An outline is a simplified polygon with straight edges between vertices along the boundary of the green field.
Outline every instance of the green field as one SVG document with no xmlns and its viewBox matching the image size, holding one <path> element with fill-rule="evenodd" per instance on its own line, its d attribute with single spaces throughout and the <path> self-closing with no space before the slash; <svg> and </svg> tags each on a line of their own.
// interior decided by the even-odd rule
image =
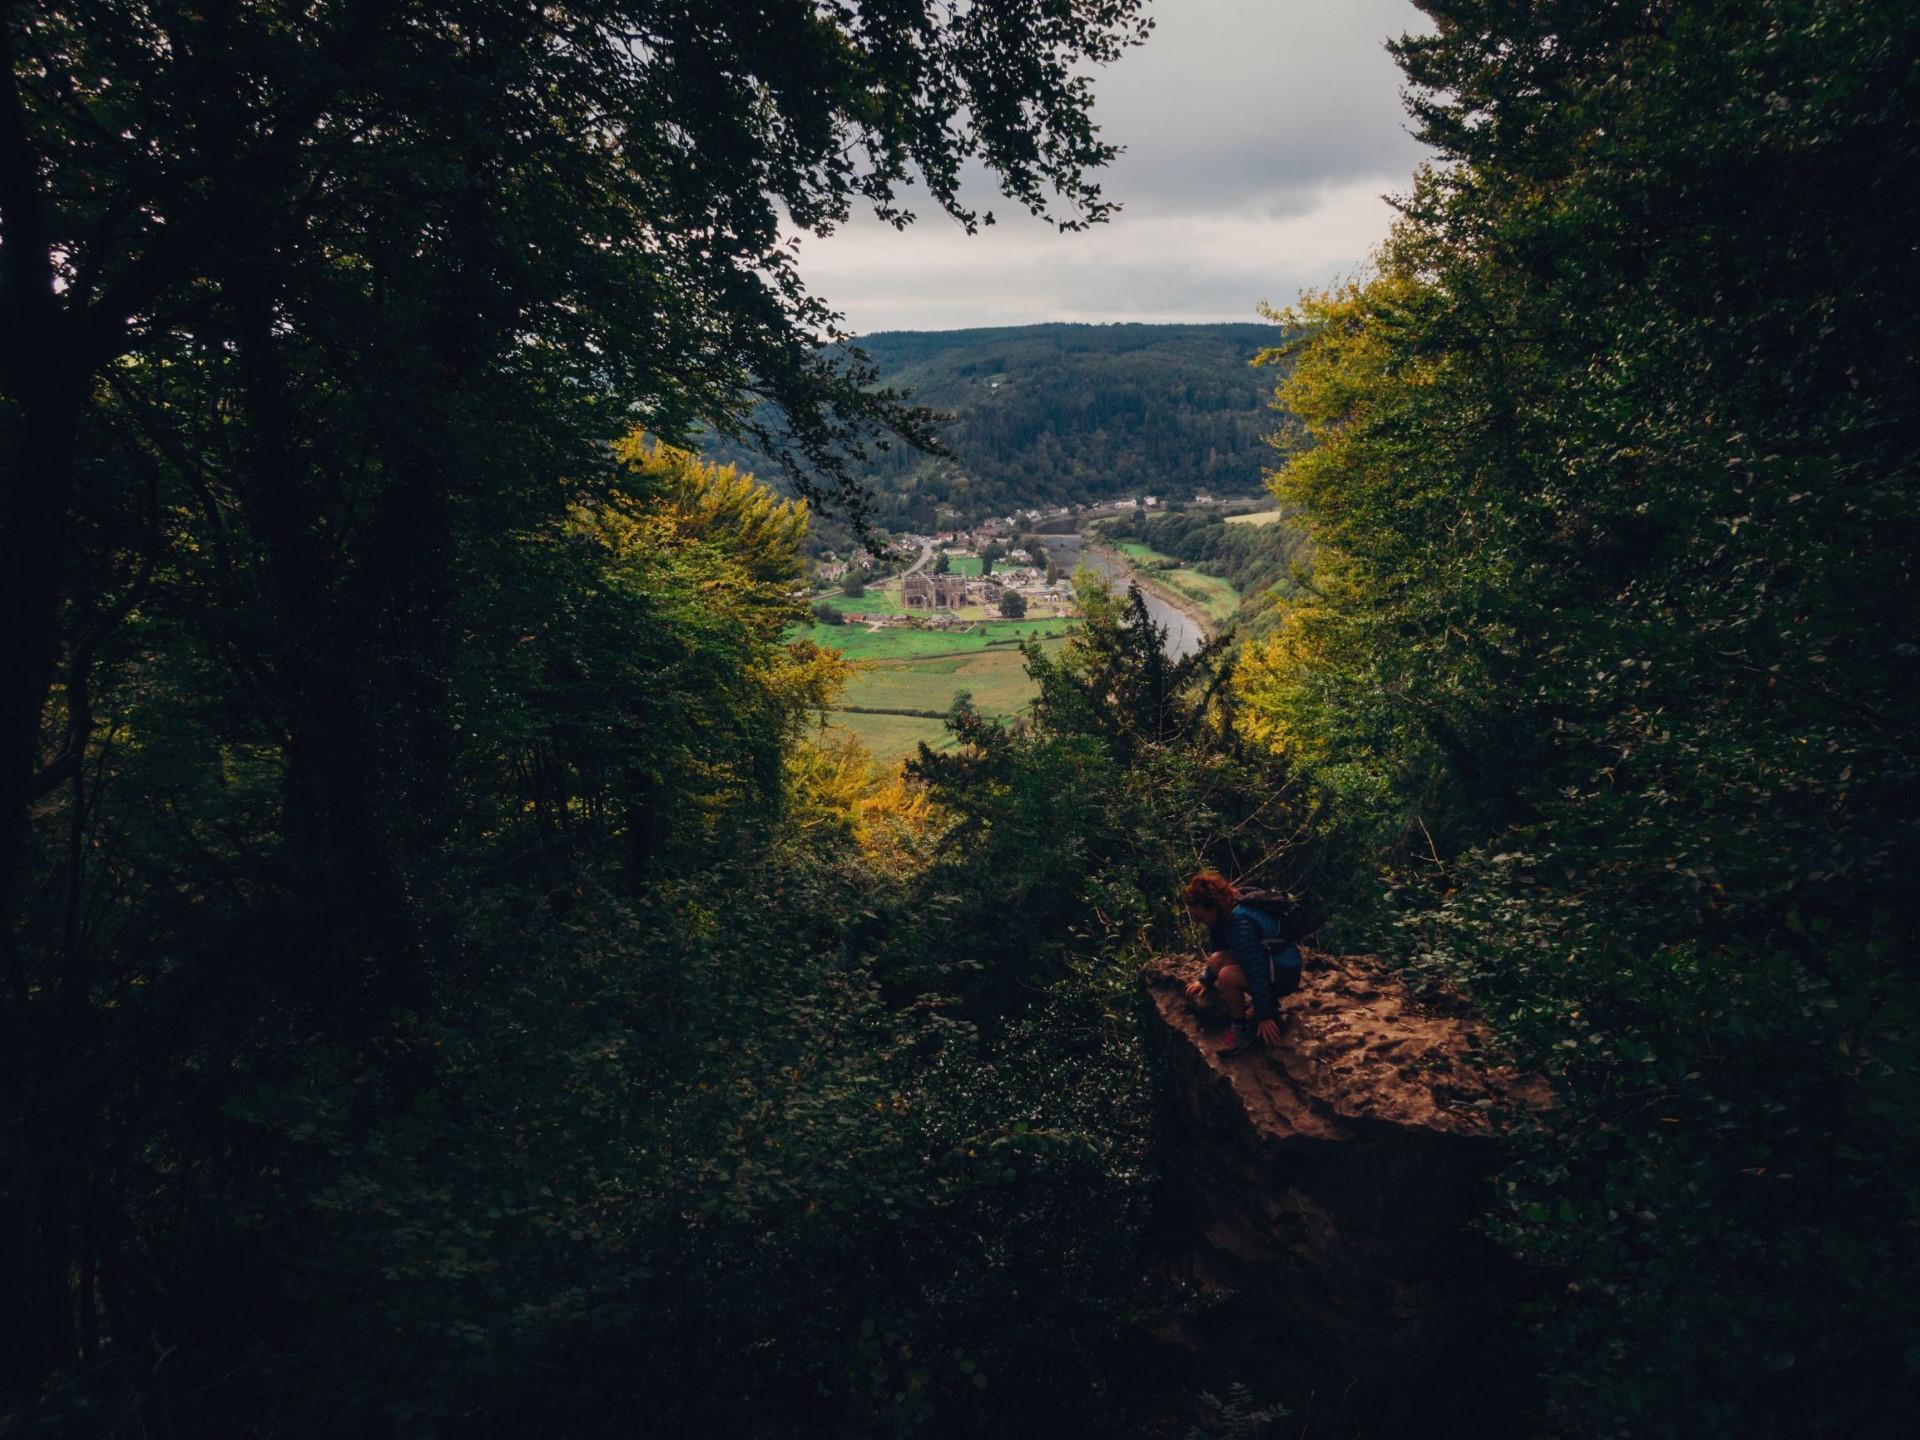
<svg viewBox="0 0 1920 1440">
<path fill-rule="evenodd" d="M 1149 566 L 1176 566 L 1180 563 L 1176 558 L 1158 551 L 1140 542 L 1131 541 L 1110 542 L 1120 551 L 1141 564 Z"/>
<path fill-rule="evenodd" d="M 999 719 L 1023 713 L 1033 698 L 1034 686 L 1025 673 L 1024 658 L 1017 649 L 1005 648 L 916 660 L 877 662 L 856 672 L 840 703 L 900 710 L 945 711 L 959 692 L 969 692 L 978 711 Z M 942 720 L 919 716 L 861 713 L 837 709 L 828 716 L 831 726 L 852 731 L 882 764 L 890 764 L 912 754 L 922 740 L 938 751 L 954 743 Z M 1048 640 L 1045 646 L 1056 650 L 1063 641 Z"/>
<path fill-rule="evenodd" d="M 1239 608 L 1240 598 L 1233 586 L 1223 579 L 1193 569 L 1181 568 L 1158 573 L 1156 577 L 1201 606 L 1209 618 L 1217 624 L 1230 620 Z"/>
<path fill-rule="evenodd" d="M 1118 541 L 1115 546 L 1144 569 L 1156 580 L 1196 603 L 1215 624 L 1225 623 L 1237 612 L 1240 602 L 1239 594 L 1230 583 L 1220 578 L 1180 564 L 1179 560 L 1135 541 Z"/>
<path fill-rule="evenodd" d="M 997 605 L 988 606 L 975 604 L 957 608 L 950 612 L 963 621 L 988 621 L 997 625 L 1003 621 Z M 1045 602 L 1033 601 L 1029 610 L 1027 619 L 1016 623 L 1023 626 L 1030 623 L 1037 623 L 1044 619 L 1054 619 L 1049 613 L 1051 606 Z M 1066 623 L 1063 619 L 1056 623 Z"/>
<path fill-rule="evenodd" d="M 865 593 L 857 598 L 837 592 L 814 597 L 810 603 L 816 604 L 823 603 L 842 612 L 889 614 L 903 613 L 902 606 L 895 597 L 896 592 L 883 592 L 877 584 L 866 588 Z"/>
<path fill-rule="evenodd" d="M 969 576 L 978 576 L 981 572 L 981 561 L 977 556 L 948 555 L 949 567 L 948 573 Z"/>
<path fill-rule="evenodd" d="M 829 731 L 845 731 L 854 735 L 879 763 L 890 766 L 916 753 L 918 745 L 923 741 L 936 751 L 951 748 L 955 740 L 942 721 L 912 717 L 834 712 L 828 716 L 831 723 L 823 728 Z"/>
<path fill-rule="evenodd" d="M 1075 621 L 1050 618 L 978 625 L 964 634 L 908 629 L 871 630 L 859 625 L 832 626 L 816 624 L 789 632 L 789 639 L 810 639 L 823 647 L 840 650 L 850 660 L 908 659 L 960 653 L 975 653 L 988 649 L 990 644 L 1011 646 L 1016 641 L 1061 636 Z"/>
<path fill-rule="evenodd" d="M 1033 698 L 1033 687 L 1025 673 L 1023 655 L 1016 649 L 1009 648 L 956 656 L 944 656 L 925 660 L 876 663 L 856 673 L 840 703 L 894 709 L 945 711 L 959 691 L 971 692 L 977 710 L 996 717 L 1010 717 L 1023 711 Z M 1050 641 L 1047 646 L 1056 649 L 1061 642 Z"/>
</svg>

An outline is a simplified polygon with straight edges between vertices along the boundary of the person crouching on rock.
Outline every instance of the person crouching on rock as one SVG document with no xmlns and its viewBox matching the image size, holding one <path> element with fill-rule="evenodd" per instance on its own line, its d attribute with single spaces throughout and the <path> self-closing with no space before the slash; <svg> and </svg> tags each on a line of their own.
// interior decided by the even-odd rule
<svg viewBox="0 0 1920 1440">
<path fill-rule="evenodd" d="M 1258 1041 L 1272 1049 L 1280 1039 L 1279 999 L 1300 987 L 1303 962 L 1297 946 L 1284 942 L 1280 918 L 1244 901 L 1234 885 L 1216 872 L 1202 871 L 1191 879 L 1182 894 L 1189 918 L 1206 928 L 1208 955 L 1202 977 L 1187 985 L 1186 996 L 1203 1006 L 1210 993 L 1227 1013 L 1232 1027 L 1225 1042 L 1215 1052 L 1227 1058 L 1242 1053 Z"/>
</svg>

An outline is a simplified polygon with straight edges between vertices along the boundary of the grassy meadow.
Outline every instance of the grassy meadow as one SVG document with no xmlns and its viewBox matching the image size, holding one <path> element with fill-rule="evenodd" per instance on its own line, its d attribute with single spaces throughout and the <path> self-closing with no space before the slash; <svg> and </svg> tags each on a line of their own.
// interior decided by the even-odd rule
<svg viewBox="0 0 1920 1440">
<path fill-rule="evenodd" d="M 852 733 L 881 765 L 893 766 L 917 753 L 919 744 L 923 742 L 936 751 L 950 748 L 955 740 L 942 721 L 918 717 L 837 712 L 828 712 L 823 731 Z"/>
<path fill-rule="evenodd" d="M 1181 564 L 1178 559 L 1139 542 L 1122 540 L 1111 543 L 1145 570 L 1156 580 L 1191 600 L 1200 607 L 1214 624 L 1221 624 L 1232 618 L 1239 608 L 1240 596 L 1232 584 L 1221 578 Z"/>
<path fill-rule="evenodd" d="M 969 692 L 977 709 L 990 716 L 1008 718 L 1023 712 L 1034 695 L 1017 642 L 1038 639 L 1049 651 L 1061 646 L 1070 621 L 1050 619 L 980 625 L 963 634 L 910 630 L 871 630 L 857 626 L 810 626 L 794 633 L 840 651 L 858 664 L 839 705 L 945 713 L 958 693 Z M 923 715 L 875 714 L 835 708 L 827 717 L 828 726 L 854 733 L 881 764 L 892 764 L 912 754 L 923 740 L 937 750 L 952 742 L 942 720 Z"/>
<path fill-rule="evenodd" d="M 1065 634 L 1073 621 L 1052 617 L 1011 622 L 999 621 L 977 625 L 965 632 L 944 633 L 930 630 L 898 629 L 873 630 L 861 625 L 832 626 L 816 624 L 799 627 L 789 634 L 790 639 L 809 639 L 823 647 L 839 650 L 850 660 L 893 660 L 982 651 L 1004 647 L 1010 650 L 1021 640 L 1055 638 Z"/>
<path fill-rule="evenodd" d="M 839 592 L 833 592 L 813 597 L 810 603 L 817 604 L 823 603 L 841 612 L 884 614 L 905 613 L 897 595 L 897 588 L 885 591 L 877 583 L 867 587 L 862 595 L 855 597 Z"/>
<path fill-rule="evenodd" d="M 1032 698 L 1033 688 L 1024 671 L 1024 658 L 1018 649 L 1008 648 L 984 652 L 872 664 L 856 674 L 843 700 L 844 704 L 894 709 L 945 710 L 959 691 L 971 692 L 977 710 L 993 716 L 1012 716 L 1022 711 Z"/>
<path fill-rule="evenodd" d="M 1177 559 L 1138 541 L 1119 540 L 1106 542 L 1140 564 L 1151 567 L 1162 565 L 1178 565 Z"/>
<path fill-rule="evenodd" d="M 1180 568 L 1160 573 L 1157 577 L 1202 607 L 1210 620 L 1218 625 L 1230 620 L 1239 609 L 1240 597 L 1236 589 L 1227 580 L 1188 568 Z"/>
</svg>

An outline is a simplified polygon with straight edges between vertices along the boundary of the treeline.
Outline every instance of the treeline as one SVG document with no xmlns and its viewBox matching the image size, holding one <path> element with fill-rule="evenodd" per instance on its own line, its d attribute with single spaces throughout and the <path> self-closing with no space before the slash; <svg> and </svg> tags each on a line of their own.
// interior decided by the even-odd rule
<svg viewBox="0 0 1920 1440">
<path fill-rule="evenodd" d="M 1559 1091 L 1560 1111 L 1518 1145 L 1489 1222 L 1539 1278 L 1540 1357 L 1556 1426 L 1576 1434 L 1895 1434 L 1907 1429 L 1920 1332 L 1920 999 L 1915 966 L 1920 820 L 1916 447 L 1920 440 L 1920 310 L 1905 197 L 1920 178 L 1920 17 L 1912 7 L 1842 3 L 1512 5 L 1434 3 L 1435 32 L 1397 44 L 1421 133 L 1441 158 L 1419 177 L 1372 278 L 1305 298 L 1280 398 L 1306 426 L 1274 486 L 1310 530 L 1315 576 L 1242 670 L 1244 703 L 1393 873 L 1377 915 L 1348 932 L 1397 950 L 1416 972 L 1462 984 Z"/>
<path fill-rule="evenodd" d="M 1305 563 L 1302 532 L 1285 518 L 1270 524 L 1232 524 L 1216 509 L 1192 509 L 1163 512 L 1135 511 L 1131 516 L 1102 523 L 1103 532 L 1118 539 L 1133 540 L 1229 581 L 1244 596 L 1254 598 L 1264 611 L 1290 588 L 1296 568 Z"/>
<path fill-rule="evenodd" d="M 1149 494 L 1185 498 L 1198 491 L 1242 495 L 1256 488 L 1266 454 L 1263 442 L 1277 421 L 1269 406 L 1272 380 L 1251 367 L 1251 360 L 1279 338 L 1268 325 L 1048 325 L 946 332 L 882 332 L 858 340 L 882 381 L 944 417 L 933 429 L 944 457 L 899 447 L 871 454 L 858 470 L 873 492 L 874 517 L 883 527 L 921 532 L 932 530 L 943 507 L 970 521 L 1029 507 L 1074 504 Z M 751 450 L 716 442 L 706 447 L 713 457 L 774 474 L 766 460 Z"/>
</svg>

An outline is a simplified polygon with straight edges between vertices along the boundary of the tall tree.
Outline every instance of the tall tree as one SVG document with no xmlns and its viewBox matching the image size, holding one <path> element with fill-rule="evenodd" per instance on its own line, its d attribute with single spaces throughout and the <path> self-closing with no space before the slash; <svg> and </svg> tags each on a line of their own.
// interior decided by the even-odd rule
<svg viewBox="0 0 1920 1440">
<path fill-rule="evenodd" d="M 53 893 L 27 875 L 36 802 L 62 791 L 79 837 L 88 758 L 99 742 L 86 698 L 103 631 L 125 621 L 155 565 L 176 596 L 195 595 L 198 642 L 244 680 L 250 737 L 278 755 L 272 855 L 239 844 L 280 898 L 253 918 L 288 937 L 282 983 L 336 1036 L 361 1037 L 392 1007 L 424 1004 L 433 968 L 411 868 L 448 835 L 463 727 L 450 696 L 466 657 L 454 592 L 519 536 L 618 486 L 610 443 L 635 424 L 671 440 L 702 424 L 745 434 L 770 400 L 792 451 L 825 473 L 884 428 L 919 436 L 922 418 L 878 392 L 831 311 L 800 284 L 789 236 L 829 231 L 863 204 L 904 225 L 909 178 L 966 228 L 990 222 L 960 191 L 962 169 L 978 162 L 1016 202 L 1074 228 L 1111 210 L 1090 174 L 1114 154 L 1093 127 L 1083 63 L 1105 63 L 1146 33 L 1136 0 L 971 7 L 647 0 L 567 6 L 335 0 L 316 5 L 9 3 L 0 8 L 0 719 L 0 1044 L 7 1062 L 6 1233 L 0 1247 L 0 1368 L 29 1381 L 76 1352 L 72 1282 L 83 1140 L 98 1114 L 72 1076 L 106 1074 L 85 1026 L 98 975 L 76 937 L 90 868 L 80 840 Z M 114 475 L 146 473 L 150 498 L 130 507 Z"/>
<path fill-rule="evenodd" d="M 1308 328 L 1281 396 L 1314 442 L 1288 451 L 1274 487 L 1305 516 L 1317 573 L 1244 678 L 1256 722 L 1401 857 L 1394 920 L 1410 960 L 1468 985 L 1563 1093 L 1563 1114 L 1510 1171 L 1497 1221 L 1520 1254 L 1567 1277 L 1541 1341 L 1560 1423 L 1570 1431 L 1736 1434 L 1762 1428 L 1893 1434 L 1892 1396 L 1916 1344 L 1916 1039 L 1914 854 L 1920 847 L 1920 691 L 1913 684 L 1920 305 L 1905 275 L 1912 227 L 1896 202 L 1920 180 L 1915 11 L 1827 0 L 1742 5 L 1434 0 L 1432 31 L 1397 45 L 1422 133 L 1443 160 L 1419 178 L 1373 279 L 1307 299 L 1292 318 Z"/>
</svg>

